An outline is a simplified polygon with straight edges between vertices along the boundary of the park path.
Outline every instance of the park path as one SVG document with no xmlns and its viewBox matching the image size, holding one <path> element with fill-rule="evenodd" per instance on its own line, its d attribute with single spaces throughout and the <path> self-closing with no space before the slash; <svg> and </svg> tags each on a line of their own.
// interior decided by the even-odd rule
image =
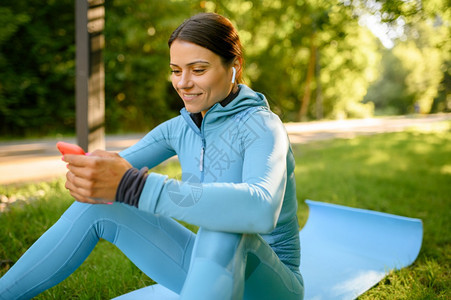
<svg viewBox="0 0 451 300">
<path fill-rule="evenodd" d="M 1 185 L 47 180 L 63 175 L 67 172 L 65 165 L 61 160 L 61 156 L 55 146 L 57 139 L 35 140 L 0 142 L 0 181 Z M 299 123 L 286 123 L 285 125 L 292 143 L 307 143 L 312 141 L 337 138 L 350 138 L 360 135 L 402 131 L 414 126 L 426 127 L 433 123 L 451 120 L 451 114 L 436 114 L 432 115 L 373 118 L 363 119 L 332 121 L 318 121 Z M 106 149 L 110 151 L 119 151 L 136 143 L 144 134 L 132 134 L 134 135 L 106 136 Z M 76 139 L 62 139 L 65 141 L 74 143 Z"/>
</svg>

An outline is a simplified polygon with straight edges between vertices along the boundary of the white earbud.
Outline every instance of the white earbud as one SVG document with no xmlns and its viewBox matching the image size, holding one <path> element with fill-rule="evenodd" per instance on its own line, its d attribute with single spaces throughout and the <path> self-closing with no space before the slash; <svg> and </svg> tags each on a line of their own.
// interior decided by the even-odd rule
<svg viewBox="0 0 451 300">
<path fill-rule="evenodd" d="M 233 74 L 231 83 L 234 84 L 235 82 L 236 71 L 235 67 L 232 67 Z"/>
</svg>

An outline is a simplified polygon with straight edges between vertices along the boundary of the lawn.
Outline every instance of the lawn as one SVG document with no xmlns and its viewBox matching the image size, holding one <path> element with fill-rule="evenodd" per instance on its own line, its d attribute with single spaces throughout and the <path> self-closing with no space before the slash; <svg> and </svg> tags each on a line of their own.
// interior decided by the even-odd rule
<svg viewBox="0 0 451 300">
<path fill-rule="evenodd" d="M 451 299 L 450 269 L 451 247 L 450 215 L 451 197 L 451 122 L 446 122 L 423 128 L 416 128 L 403 132 L 317 142 L 293 146 L 296 159 L 297 190 L 299 202 L 298 212 L 301 226 L 305 224 L 308 214 L 304 200 L 308 199 L 379 211 L 422 219 L 424 228 L 423 245 L 418 258 L 412 266 L 392 273 L 358 299 Z M 0 201 L 13 201 L 0 216 L 0 276 L 4 273 L 45 230 L 55 222 L 72 201 L 64 188 L 64 180 L 25 185 L 0 187 Z M 137 288 L 151 284 L 152 280 L 145 276 L 112 245 L 105 241 L 100 242 L 88 259 L 74 274 L 57 286 L 39 295 L 36 299 L 108 299 Z M 180 170 L 173 162 L 157 170 L 176 177 Z"/>
</svg>

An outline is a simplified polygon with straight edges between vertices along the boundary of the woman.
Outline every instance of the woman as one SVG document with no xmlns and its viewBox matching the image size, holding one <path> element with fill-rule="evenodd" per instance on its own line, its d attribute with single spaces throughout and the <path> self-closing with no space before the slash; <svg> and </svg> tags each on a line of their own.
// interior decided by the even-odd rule
<svg viewBox="0 0 451 300">
<path fill-rule="evenodd" d="M 23 299 L 30 298 L 66 278 L 83 262 L 100 238 L 110 241 L 125 253 L 140 269 L 157 282 L 181 295 L 182 299 L 303 299 L 303 281 L 299 272 L 300 248 L 296 212 L 297 206 L 294 175 L 294 160 L 283 124 L 270 110 L 264 96 L 240 83 L 243 63 L 242 50 L 237 32 L 228 19 L 216 14 L 204 13 L 188 19 L 175 30 L 169 40 L 172 83 L 185 105 L 181 115 L 159 125 L 136 144 L 118 155 L 98 150 L 88 156 L 65 155 L 64 159 L 68 164 L 66 187 L 77 201 L 67 210 L 56 224 L 46 232 L 0 280 L 0 299 Z M 183 171 L 182 182 L 148 170 L 177 154 Z M 200 227 L 196 235 L 171 218 L 194 224 Z M 112 201 L 113 205 L 101 205 Z"/>
</svg>

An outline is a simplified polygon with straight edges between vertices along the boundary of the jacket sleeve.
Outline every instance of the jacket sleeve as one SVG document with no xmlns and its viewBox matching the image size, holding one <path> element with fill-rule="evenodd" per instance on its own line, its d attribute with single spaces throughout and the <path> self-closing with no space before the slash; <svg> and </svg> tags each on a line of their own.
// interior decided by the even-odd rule
<svg viewBox="0 0 451 300">
<path fill-rule="evenodd" d="M 208 183 L 198 184 L 178 181 L 156 173 L 151 173 L 148 177 L 139 202 L 139 208 L 146 211 L 171 217 L 211 230 L 246 233 L 268 233 L 275 228 L 282 205 L 286 183 L 286 159 L 289 146 L 288 138 L 284 127 L 280 120 L 271 113 L 266 111 L 259 111 L 261 119 L 258 127 L 253 132 L 258 129 L 258 138 L 246 141 L 246 136 L 243 145 L 248 145 L 244 150 L 244 161 L 241 183 Z M 192 197 L 193 193 L 197 193 L 197 197 Z"/>
<path fill-rule="evenodd" d="M 120 152 L 119 155 L 127 160 L 133 167 L 138 168 L 147 167 L 150 169 L 156 166 L 167 159 L 177 154 L 170 143 L 171 139 L 170 131 L 171 124 L 176 119 L 171 119 L 159 125 L 150 131 L 150 132 L 134 145 Z"/>
</svg>

